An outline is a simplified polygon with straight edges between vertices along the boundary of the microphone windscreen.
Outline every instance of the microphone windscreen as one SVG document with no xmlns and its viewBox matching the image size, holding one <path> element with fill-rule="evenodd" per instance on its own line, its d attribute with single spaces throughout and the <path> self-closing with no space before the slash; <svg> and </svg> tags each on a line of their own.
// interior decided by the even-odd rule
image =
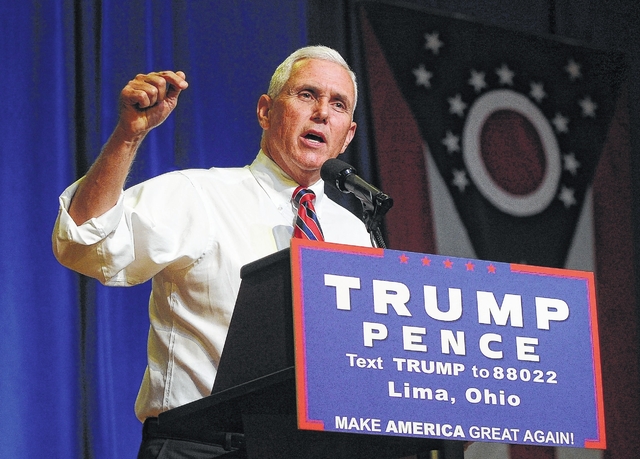
<svg viewBox="0 0 640 459">
<path fill-rule="evenodd" d="M 350 169 L 352 173 L 356 173 L 352 166 L 345 162 L 335 158 L 326 161 L 321 168 L 321 177 L 324 181 L 335 185 L 337 181 L 339 181 L 340 176 L 343 171 Z"/>
</svg>

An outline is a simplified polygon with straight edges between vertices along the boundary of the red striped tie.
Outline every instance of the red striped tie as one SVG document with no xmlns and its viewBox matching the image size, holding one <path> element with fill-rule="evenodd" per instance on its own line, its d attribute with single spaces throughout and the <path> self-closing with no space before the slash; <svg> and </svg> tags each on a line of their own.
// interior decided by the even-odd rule
<svg viewBox="0 0 640 459">
<path fill-rule="evenodd" d="M 298 209 L 296 221 L 294 229 L 294 237 L 312 240 L 324 240 L 323 234 L 314 208 L 313 201 L 315 198 L 315 193 L 311 190 L 299 186 L 293 193 L 293 200 Z"/>
</svg>

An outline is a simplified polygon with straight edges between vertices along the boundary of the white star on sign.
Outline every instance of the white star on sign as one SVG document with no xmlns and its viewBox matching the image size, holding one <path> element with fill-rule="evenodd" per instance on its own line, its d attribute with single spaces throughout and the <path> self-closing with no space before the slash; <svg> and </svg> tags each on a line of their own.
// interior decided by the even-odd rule
<svg viewBox="0 0 640 459">
<path fill-rule="evenodd" d="M 546 92 L 544 90 L 543 83 L 537 83 L 531 82 L 530 84 L 531 90 L 529 94 L 534 99 L 539 103 L 547 96 Z"/>
<path fill-rule="evenodd" d="M 466 172 L 463 170 L 459 170 L 455 169 L 451 172 L 453 172 L 454 177 L 452 181 L 452 185 L 458 188 L 460 192 L 464 192 L 466 188 L 469 184 L 469 182 L 466 176 Z"/>
<path fill-rule="evenodd" d="M 474 87 L 476 93 L 478 93 L 483 89 L 487 87 L 485 80 L 485 73 L 477 71 L 473 69 L 471 71 L 471 76 L 468 82 L 470 85 Z"/>
<path fill-rule="evenodd" d="M 569 119 L 565 117 L 561 114 L 557 113 L 553 119 L 551 121 L 554 126 L 559 133 L 567 133 L 568 131 L 568 127 Z"/>
<path fill-rule="evenodd" d="M 430 88 L 431 86 L 430 80 L 434 74 L 428 71 L 427 71 L 423 64 L 419 64 L 421 65 L 417 68 L 412 70 L 413 73 L 416 78 L 416 86 L 423 86 L 426 88 Z"/>
<path fill-rule="evenodd" d="M 446 137 L 442 140 L 442 144 L 446 146 L 449 154 L 456 152 L 460 150 L 459 143 L 459 137 L 454 134 L 450 131 L 447 131 Z"/>
<path fill-rule="evenodd" d="M 558 199 L 563 202 L 566 209 L 577 203 L 574 196 L 574 190 L 563 185 L 559 194 Z"/>
<path fill-rule="evenodd" d="M 451 114 L 455 114 L 461 117 L 464 117 L 464 111 L 468 105 L 463 102 L 460 94 L 456 94 L 456 96 L 448 99 L 450 105 L 449 112 Z"/>
<path fill-rule="evenodd" d="M 514 72 L 509 69 L 507 65 L 503 63 L 502 66 L 495 71 L 499 78 L 499 81 L 501 85 L 513 86 L 513 79 L 515 75 Z"/>
<path fill-rule="evenodd" d="M 588 117 L 595 118 L 595 112 L 598 106 L 596 103 L 591 100 L 590 96 L 586 96 L 586 97 L 578 102 L 578 103 L 582 109 L 582 117 Z"/>
<path fill-rule="evenodd" d="M 426 41 L 425 45 L 425 49 L 430 50 L 436 55 L 440 54 L 439 53 L 439 49 L 445 44 L 439 39 L 439 32 L 434 32 L 430 34 L 428 33 L 423 34 Z"/>
<path fill-rule="evenodd" d="M 564 69 L 566 70 L 569 75 L 571 81 L 574 81 L 582 76 L 581 71 L 581 66 L 577 63 L 576 63 L 574 59 L 570 59 L 567 65 L 566 65 Z"/>
<path fill-rule="evenodd" d="M 574 153 L 569 153 L 564 155 L 563 156 L 563 160 L 564 164 L 563 169 L 569 171 L 574 177 L 577 173 L 577 170 L 581 165 L 579 161 L 575 157 Z"/>
</svg>

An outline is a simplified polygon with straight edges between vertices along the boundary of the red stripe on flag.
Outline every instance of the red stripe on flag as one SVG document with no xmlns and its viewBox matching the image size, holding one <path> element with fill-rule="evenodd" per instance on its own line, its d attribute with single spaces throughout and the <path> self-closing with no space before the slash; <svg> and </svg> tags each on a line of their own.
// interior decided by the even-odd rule
<svg viewBox="0 0 640 459">
<path fill-rule="evenodd" d="M 555 459 L 555 448 L 551 447 L 534 446 L 524 445 L 510 445 L 509 452 L 509 459 Z"/>
<path fill-rule="evenodd" d="M 619 100 L 615 116 L 610 126 L 607 141 L 597 168 L 594 183 L 594 213 L 596 264 L 596 288 L 598 299 L 598 310 L 605 409 L 607 448 L 604 458 L 637 458 L 640 450 L 640 372 L 638 366 L 638 332 L 634 276 L 632 215 L 633 201 L 631 191 L 631 151 L 629 143 L 628 116 L 626 90 Z"/>
<path fill-rule="evenodd" d="M 392 197 L 398 197 L 394 202 L 394 206 L 387 219 L 386 233 L 389 247 L 394 249 L 430 253 L 436 253 L 434 230 L 432 223 L 431 199 L 421 135 L 410 109 L 399 90 L 383 53 L 367 19 L 365 11 L 361 8 L 362 28 L 368 72 L 369 93 L 375 142 L 376 157 L 381 187 Z M 407 193 L 407 183 L 411 184 L 412 193 Z"/>
</svg>

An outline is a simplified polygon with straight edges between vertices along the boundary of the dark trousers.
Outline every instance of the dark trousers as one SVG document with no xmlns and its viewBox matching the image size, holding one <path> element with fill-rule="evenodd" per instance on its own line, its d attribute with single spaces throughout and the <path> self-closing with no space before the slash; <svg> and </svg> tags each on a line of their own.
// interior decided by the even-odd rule
<svg viewBox="0 0 640 459">
<path fill-rule="evenodd" d="M 142 441 L 138 455 L 138 459 L 208 459 L 221 457 L 225 459 L 246 458 L 243 436 L 238 434 L 217 433 L 212 435 L 219 443 L 215 443 L 183 438 L 177 438 L 169 432 L 165 432 L 160 429 L 156 418 L 145 420 Z"/>
</svg>

